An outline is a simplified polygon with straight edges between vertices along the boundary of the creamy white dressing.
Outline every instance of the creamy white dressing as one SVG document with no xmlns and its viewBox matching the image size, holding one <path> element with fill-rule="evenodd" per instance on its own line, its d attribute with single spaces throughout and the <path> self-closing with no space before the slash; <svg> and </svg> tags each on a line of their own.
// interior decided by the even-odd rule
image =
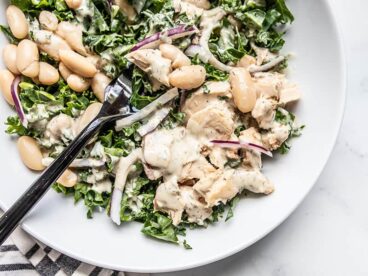
<svg viewBox="0 0 368 276">
<path fill-rule="evenodd" d="M 242 169 L 238 169 L 233 173 L 232 178 L 232 182 L 238 191 L 239 192 L 243 191 L 245 189 L 252 192 L 257 193 L 269 194 L 269 193 L 273 192 L 274 188 L 273 184 L 259 171 L 257 170 L 250 171 Z"/>
<path fill-rule="evenodd" d="M 47 119 L 50 117 L 49 113 L 47 109 L 46 105 L 42 104 L 36 104 L 26 115 L 27 121 L 30 123 L 35 123 L 42 120 Z"/>
<path fill-rule="evenodd" d="M 263 97 L 261 97 L 257 99 L 254 109 L 252 111 L 252 116 L 256 119 L 258 123 L 260 128 L 265 129 L 270 129 L 273 127 L 276 111 L 275 113 L 276 104 L 274 100 Z"/>
<path fill-rule="evenodd" d="M 204 12 L 201 18 L 200 26 L 201 28 L 201 36 L 199 42 L 201 46 L 205 51 L 205 57 L 208 62 L 215 67 L 220 70 L 228 72 L 231 70 L 231 67 L 224 64 L 218 60 L 216 58 L 211 52 L 208 45 L 209 40 L 214 29 L 220 26 L 220 22 L 222 18 L 226 15 L 226 12 L 221 8 L 218 7 Z"/>
<path fill-rule="evenodd" d="M 174 225 L 178 225 L 180 223 L 183 211 L 184 211 L 184 204 L 181 197 L 179 187 L 177 181 L 177 177 L 174 175 L 167 178 L 166 181 L 159 185 L 156 191 L 155 202 L 154 200 L 155 205 L 155 209 L 161 211 L 166 212 L 171 216 Z"/>
<path fill-rule="evenodd" d="M 92 185 L 90 189 L 96 191 L 94 192 L 101 193 L 105 192 L 107 193 L 111 193 L 112 189 L 112 184 L 111 180 L 107 179 L 105 179 Z"/>
<path fill-rule="evenodd" d="M 200 201 L 200 195 L 192 188 L 194 187 L 185 186 L 181 186 L 180 189 L 180 193 L 182 201 L 184 204 L 184 208 L 188 216 L 188 221 L 192 223 L 196 223 L 200 225 L 203 225 L 205 220 L 211 216 L 212 212 L 212 208 L 209 208 L 204 204 Z"/>
<path fill-rule="evenodd" d="M 171 71 L 171 60 L 167 59 L 162 56 L 160 51 L 155 49 L 142 49 L 133 52 L 127 55 L 126 57 L 128 60 L 136 65 L 145 72 L 150 75 L 164 85 L 168 87 L 170 86 L 169 82 L 169 78 L 168 76 Z"/>
<path fill-rule="evenodd" d="M 234 173 L 234 169 L 229 169 L 227 170 L 218 170 L 214 173 L 210 174 L 206 178 L 202 179 L 193 186 L 194 190 L 203 196 L 206 202 L 208 207 L 212 207 L 216 205 L 220 202 L 226 203 L 226 202 L 234 197 L 239 191 L 236 186 L 232 182 L 232 176 Z"/>
<path fill-rule="evenodd" d="M 82 0 L 80 6 L 75 10 L 77 15 L 76 17 L 79 22 L 83 22 L 83 19 L 86 17 L 93 17 L 94 15 L 94 10 L 92 6 L 92 4 L 90 0 Z"/>
<path fill-rule="evenodd" d="M 144 149 L 143 153 L 145 161 L 151 166 L 160 169 L 165 178 L 168 178 L 174 175 L 178 179 L 185 164 L 195 161 L 200 157 L 200 151 L 201 149 L 199 139 L 193 136 L 183 127 L 179 127 L 171 130 L 161 129 L 154 132 L 148 135 L 144 138 Z"/>
</svg>

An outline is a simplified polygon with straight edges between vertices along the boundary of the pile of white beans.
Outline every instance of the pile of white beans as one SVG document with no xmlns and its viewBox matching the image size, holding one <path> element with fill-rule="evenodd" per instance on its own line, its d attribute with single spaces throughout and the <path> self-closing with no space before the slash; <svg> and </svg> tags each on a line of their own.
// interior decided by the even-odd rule
<svg viewBox="0 0 368 276">
<path fill-rule="evenodd" d="M 106 87 L 112 80 L 99 71 L 99 56 L 90 55 L 83 45 L 82 38 L 82 27 L 69 22 L 59 22 L 56 16 L 52 13 L 48 11 L 42 11 L 38 18 L 41 29 L 33 32 L 34 42 L 30 37 L 30 24 L 27 20 L 25 15 L 17 6 L 11 5 L 6 9 L 6 15 L 9 27 L 14 37 L 20 40 L 19 45 L 11 44 L 6 45 L 3 49 L 3 59 L 6 69 L 0 70 L 0 88 L 5 99 L 11 106 L 15 106 L 11 93 L 11 86 L 16 76 L 22 75 L 31 78 L 35 83 L 45 85 L 52 85 L 58 82 L 61 76 L 67 83 L 71 89 L 77 92 L 81 92 L 85 91 L 91 87 L 97 98 L 102 102 L 104 99 L 104 91 Z M 46 168 L 42 163 L 43 153 L 35 139 L 27 136 L 23 136 L 18 139 L 17 146 L 23 163 L 30 169 L 37 171 L 41 171 Z M 96 103 L 89 106 L 78 121 L 79 126 L 86 125 L 92 120 L 101 107 L 102 103 Z M 70 186 L 77 181 L 76 176 L 72 171 L 67 170 L 61 178 L 59 182 L 66 186 Z M 40 52 L 46 53 L 52 58 L 59 63 L 59 67 L 57 68 L 45 62 L 40 61 Z M 71 4 L 79 1 L 67 1 Z"/>
<path fill-rule="evenodd" d="M 34 41 L 29 39 L 29 35 L 30 27 L 25 15 L 18 7 L 11 5 L 7 9 L 6 14 L 9 26 L 12 33 L 20 41 L 18 45 L 10 44 L 3 49 L 3 59 L 7 69 L 0 71 L 0 77 L 1 89 L 5 98 L 9 104 L 14 105 L 10 92 L 10 87 L 16 75 L 23 75 L 32 79 L 35 83 L 39 83 L 45 85 L 53 85 L 59 81 L 60 75 L 65 80 L 72 90 L 79 92 L 87 91 L 92 85 L 92 90 L 100 101 L 103 101 L 104 95 L 104 90 L 111 80 L 105 75 L 99 71 L 99 56 L 89 55 L 82 42 L 82 27 L 69 22 L 59 22 L 56 16 L 52 13 L 48 11 L 42 11 L 38 17 L 41 29 L 34 32 Z M 58 69 L 47 63 L 40 61 L 40 51 L 47 53 L 51 57 L 60 63 Z"/>
</svg>

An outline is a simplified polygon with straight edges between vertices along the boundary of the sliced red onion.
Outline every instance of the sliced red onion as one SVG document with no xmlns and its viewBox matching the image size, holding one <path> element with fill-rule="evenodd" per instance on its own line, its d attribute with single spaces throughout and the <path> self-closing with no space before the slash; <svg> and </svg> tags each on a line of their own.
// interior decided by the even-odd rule
<svg viewBox="0 0 368 276">
<path fill-rule="evenodd" d="M 121 202 L 123 195 L 123 191 L 118 188 L 115 187 L 112 193 L 110 207 L 110 216 L 113 222 L 119 225 L 121 224 L 120 213 L 121 206 Z"/>
<path fill-rule="evenodd" d="M 19 93 L 19 84 L 21 81 L 21 77 L 17 76 L 13 81 L 11 85 L 11 95 L 13 99 L 15 106 L 15 108 L 22 124 L 26 129 L 28 125 L 28 121 L 25 114 L 20 100 Z"/>
<path fill-rule="evenodd" d="M 264 147 L 263 146 L 248 142 L 240 141 L 236 141 L 216 140 L 212 140 L 211 143 L 224 148 L 247 148 L 255 150 L 271 157 L 273 157 L 273 153 Z"/>
<path fill-rule="evenodd" d="M 263 72 L 271 70 L 273 68 L 285 60 L 285 57 L 283 56 L 278 56 L 278 57 L 274 59 L 263 65 L 259 66 L 255 65 L 251 65 L 249 68 L 249 72 L 252 73 Z"/>
<path fill-rule="evenodd" d="M 220 26 L 220 22 L 226 13 L 223 9 L 218 7 L 210 10 L 205 13 L 202 17 L 200 25 L 202 33 L 198 44 L 202 47 L 204 55 L 210 64 L 219 70 L 227 72 L 231 71 L 232 67 L 225 64 L 218 60 L 210 51 L 208 43 L 212 33 L 214 29 Z M 206 62 L 202 60 L 202 62 Z"/>
<path fill-rule="evenodd" d="M 168 115 L 169 114 L 171 109 L 168 107 L 163 107 L 163 108 L 157 111 L 149 118 L 148 122 L 140 127 L 137 131 L 141 137 L 142 137 L 151 132 L 155 130 L 160 124 Z"/>
<path fill-rule="evenodd" d="M 139 121 L 145 118 L 151 114 L 155 111 L 160 107 L 166 104 L 173 99 L 179 95 L 178 90 L 177 88 L 173 88 L 168 91 L 157 99 L 136 113 L 126 118 L 120 120 L 116 122 L 116 126 L 115 127 L 116 131 L 119 131 L 135 122 Z"/>
<path fill-rule="evenodd" d="M 208 63 L 210 56 L 209 58 L 208 54 L 204 48 L 200 45 L 191 45 L 186 49 L 185 54 L 190 57 L 194 57 L 197 55 L 200 60 L 204 63 Z"/>
<path fill-rule="evenodd" d="M 143 156 L 142 149 L 138 148 L 134 150 L 126 157 L 121 157 L 117 166 L 116 176 L 115 179 L 114 186 L 119 189 L 123 191 L 125 187 L 128 176 L 130 172 L 134 169 L 133 165 L 139 160 L 143 160 Z"/>
<path fill-rule="evenodd" d="M 173 28 L 165 31 L 156 33 L 153 35 L 146 38 L 134 46 L 131 50 L 131 52 L 135 51 L 139 49 L 150 49 L 158 47 L 160 43 L 162 38 L 167 37 L 171 39 L 177 39 L 182 37 L 189 36 L 193 34 L 198 32 L 198 30 L 194 25 L 192 26 L 180 25 L 178 26 Z"/>
</svg>

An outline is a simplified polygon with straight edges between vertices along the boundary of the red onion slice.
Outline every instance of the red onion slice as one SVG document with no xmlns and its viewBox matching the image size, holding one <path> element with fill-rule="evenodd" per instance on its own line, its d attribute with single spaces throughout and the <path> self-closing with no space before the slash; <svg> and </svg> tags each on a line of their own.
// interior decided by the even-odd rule
<svg viewBox="0 0 368 276">
<path fill-rule="evenodd" d="M 115 187 L 112 193 L 110 207 L 110 216 L 113 222 L 119 225 L 121 224 L 120 213 L 121 206 L 121 202 L 123 195 L 123 191 L 122 191 L 118 188 Z"/>
<path fill-rule="evenodd" d="M 163 108 L 157 111 L 149 118 L 148 122 L 140 127 L 137 131 L 141 137 L 142 137 L 155 130 L 160 124 L 168 115 L 169 114 L 171 109 L 168 107 L 163 107 Z"/>
<path fill-rule="evenodd" d="M 208 63 L 208 62 L 210 58 L 208 54 L 204 48 L 200 45 L 191 45 L 186 49 L 185 54 L 188 56 L 193 58 L 194 57 L 197 55 L 198 55 L 198 58 L 204 63 Z"/>
<path fill-rule="evenodd" d="M 119 131 L 135 122 L 139 121 L 145 118 L 157 110 L 161 106 L 166 104 L 170 101 L 174 99 L 175 97 L 179 96 L 178 88 L 174 88 L 169 90 L 154 101 L 136 113 L 126 118 L 120 120 L 116 122 L 116 126 L 115 127 L 116 131 Z"/>
<path fill-rule="evenodd" d="M 156 33 L 153 35 L 146 38 L 134 46 L 131 50 L 131 52 L 135 51 L 139 49 L 155 48 L 159 46 L 162 37 L 167 37 L 171 39 L 175 39 L 191 35 L 198 32 L 198 30 L 194 25 L 192 26 L 180 25 L 178 26 L 173 28 L 162 32 Z"/>
<path fill-rule="evenodd" d="M 248 142 L 240 141 L 235 141 L 217 140 L 212 140 L 211 143 L 224 148 L 247 148 L 255 150 L 264 154 L 268 156 L 273 157 L 273 153 L 264 147 L 263 146 Z"/>
<path fill-rule="evenodd" d="M 23 126 L 26 128 L 28 127 L 28 122 L 21 103 L 19 95 L 19 84 L 21 81 L 21 77 L 17 76 L 13 81 L 11 85 L 11 95 L 13 99 L 15 106 L 16 111 L 18 115 Z"/>
</svg>

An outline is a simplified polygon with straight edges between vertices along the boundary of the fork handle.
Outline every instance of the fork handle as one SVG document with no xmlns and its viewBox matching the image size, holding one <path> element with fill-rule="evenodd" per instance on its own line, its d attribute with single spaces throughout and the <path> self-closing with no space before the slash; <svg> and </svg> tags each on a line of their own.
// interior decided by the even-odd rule
<svg viewBox="0 0 368 276">
<path fill-rule="evenodd" d="M 99 119 L 95 119 L 78 135 L 76 139 L 69 144 L 69 145 L 59 156 L 25 192 L 4 214 L 0 219 L 0 246 L 5 241 L 24 217 L 36 204 L 44 195 L 55 181 L 59 178 L 77 156 L 81 150 L 88 142 L 101 128 L 104 124 L 103 120 Z"/>
</svg>

